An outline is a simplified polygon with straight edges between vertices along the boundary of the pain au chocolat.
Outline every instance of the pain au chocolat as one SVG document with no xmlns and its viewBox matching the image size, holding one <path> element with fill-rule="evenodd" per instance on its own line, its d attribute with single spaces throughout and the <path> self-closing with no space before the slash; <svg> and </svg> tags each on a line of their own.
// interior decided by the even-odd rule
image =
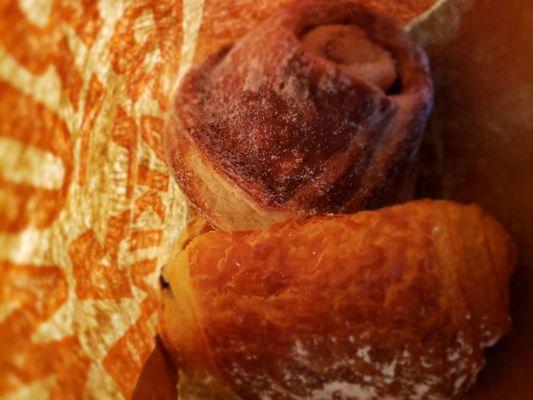
<svg viewBox="0 0 533 400">
<path fill-rule="evenodd" d="M 180 399 L 260 400 L 325 399 L 367 400 L 382 399 L 443 399 L 460 398 L 472 384 L 484 363 L 483 349 L 492 345 L 509 330 L 508 283 L 514 264 L 514 247 L 505 230 L 477 206 L 466 206 L 451 202 L 426 200 L 343 216 L 323 216 L 277 224 L 266 230 L 246 232 L 209 232 L 182 243 L 184 248 L 164 269 L 164 279 L 170 285 L 163 293 L 160 335 L 178 364 Z M 205 226 L 193 226 L 195 233 L 205 232 Z"/>
<path fill-rule="evenodd" d="M 186 74 L 177 92 L 165 135 L 168 162 L 179 185 L 194 205 L 215 227 L 226 230 L 259 229 L 290 218 L 330 213 L 346 213 L 369 208 L 376 208 L 396 201 L 409 191 L 408 176 L 432 103 L 432 87 L 425 53 L 402 32 L 385 18 L 370 13 L 349 1 L 297 1 L 272 16 L 231 46 L 222 49 Z"/>
</svg>

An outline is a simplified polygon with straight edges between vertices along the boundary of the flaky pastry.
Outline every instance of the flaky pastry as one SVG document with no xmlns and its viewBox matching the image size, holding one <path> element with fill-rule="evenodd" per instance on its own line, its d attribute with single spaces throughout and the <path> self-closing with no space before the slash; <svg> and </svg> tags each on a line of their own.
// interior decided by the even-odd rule
<svg viewBox="0 0 533 400">
<path fill-rule="evenodd" d="M 176 95 L 165 137 L 169 165 L 179 185 L 194 205 L 215 227 L 225 230 L 258 229 L 290 218 L 333 213 L 347 213 L 369 208 L 376 208 L 408 197 L 410 169 L 432 104 L 432 86 L 425 54 L 403 31 L 384 18 L 370 13 L 348 0 L 307 0 L 297 2 L 269 18 L 234 44 L 213 55 L 186 75 Z"/>
<path fill-rule="evenodd" d="M 509 328 L 508 281 L 514 265 L 514 248 L 505 230 L 477 206 L 465 206 L 451 202 L 425 200 L 351 215 L 319 217 L 273 225 L 268 230 L 248 232 L 208 232 L 196 237 L 165 267 L 164 278 L 170 287 L 164 290 L 160 333 L 180 368 L 179 390 L 182 399 L 393 399 L 447 399 L 459 397 L 471 386 L 484 362 L 483 348 L 493 345 Z"/>
</svg>

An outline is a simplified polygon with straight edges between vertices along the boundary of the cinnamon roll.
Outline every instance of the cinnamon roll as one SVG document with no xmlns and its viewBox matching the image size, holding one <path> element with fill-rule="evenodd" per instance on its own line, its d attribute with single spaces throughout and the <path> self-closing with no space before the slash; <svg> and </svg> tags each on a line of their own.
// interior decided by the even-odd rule
<svg viewBox="0 0 533 400">
<path fill-rule="evenodd" d="M 176 94 L 165 137 L 169 165 L 180 187 L 199 211 L 216 227 L 227 230 L 262 228 L 289 218 L 329 213 L 348 213 L 363 209 L 379 207 L 408 197 L 410 171 L 432 103 L 432 87 L 426 56 L 404 33 L 385 18 L 371 13 L 349 1 L 339 0 L 332 1 L 310 0 L 297 2 L 269 18 L 234 44 L 219 51 L 185 76 Z"/>
</svg>

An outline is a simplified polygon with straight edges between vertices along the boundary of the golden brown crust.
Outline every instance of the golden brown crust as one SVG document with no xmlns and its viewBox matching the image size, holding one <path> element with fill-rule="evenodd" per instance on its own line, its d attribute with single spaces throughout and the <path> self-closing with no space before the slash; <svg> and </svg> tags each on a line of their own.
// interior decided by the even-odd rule
<svg viewBox="0 0 533 400">
<path fill-rule="evenodd" d="M 444 201 L 417 201 L 398 206 L 346 216 L 317 217 L 304 221 L 294 221 L 276 225 L 265 231 L 233 233 L 209 232 L 198 237 L 167 266 L 165 275 L 173 290 L 166 291 L 161 317 L 161 336 L 180 364 L 182 391 L 210 390 L 243 399 L 341 398 L 346 399 L 408 398 L 454 398 L 465 392 L 473 382 L 484 361 L 483 349 L 491 345 L 509 330 L 508 282 L 514 263 L 514 248 L 504 229 L 477 206 L 466 206 Z"/>
<path fill-rule="evenodd" d="M 182 82 L 166 134 L 166 144 L 169 164 L 180 186 L 196 206 L 214 225 L 227 230 L 264 227 L 292 216 L 305 216 L 323 213 L 350 212 L 364 208 L 380 206 L 394 199 L 418 145 L 431 104 L 432 91 L 426 58 L 421 50 L 399 29 L 383 18 L 370 13 L 348 1 L 312 1 L 297 2 L 267 20 L 231 47 L 221 50 L 189 73 Z M 306 35 L 316 27 L 340 25 L 356 26 L 364 33 L 371 53 L 380 57 L 374 69 L 383 66 L 388 54 L 394 60 L 395 71 L 391 71 L 390 59 L 380 73 L 370 74 L 363 61 L 371 63 L 375 60 L 329 59 L 308 47 Z M 398 79 L 390 88 L 391 76 Z M 374 46 L 383 48 L 382 52 L 375 51 Z"/>
</svg>

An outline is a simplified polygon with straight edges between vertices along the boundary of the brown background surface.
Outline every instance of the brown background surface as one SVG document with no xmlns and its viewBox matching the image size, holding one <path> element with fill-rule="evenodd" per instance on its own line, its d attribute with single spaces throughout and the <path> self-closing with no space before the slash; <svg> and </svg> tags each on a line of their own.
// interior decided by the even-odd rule
<svg viewBox="0 0 533 400">
<path fill-rule="evenodd" d="M 433 165 L 441 178 L 433 177 L 433 188 L 426 187 L 426 192 L 465 202 L 479 203 L 488 211 L 501 220 L 510 231 L 518 247 L 519 265 L 511 284 L 511 296 L 514 331 L 488 353 L 488 363 L 469 397 L 473 399 L 533 399 L 533 145 L 533 2 L 526 0 L 476 0 L 462 16 L 460 26 L 454 39 L 446 43 L 428 46 L 436 88 L 436 101 L 430 131 L 437 139 L 440 162 Z"/>
</svg>

